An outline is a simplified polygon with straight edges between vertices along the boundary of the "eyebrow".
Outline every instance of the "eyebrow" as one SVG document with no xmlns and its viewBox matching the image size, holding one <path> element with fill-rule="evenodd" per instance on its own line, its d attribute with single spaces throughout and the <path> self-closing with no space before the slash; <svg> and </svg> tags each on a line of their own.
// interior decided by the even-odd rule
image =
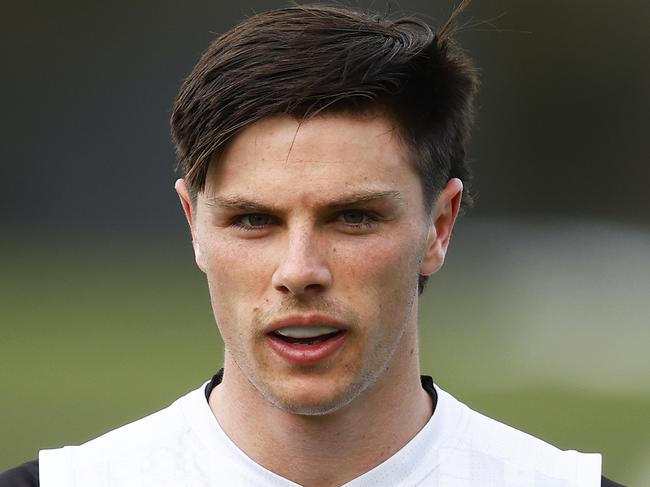
<svg viewBox="0 0 650 487">
<path fill-rule="evenodd" d="M 206 205 L 212 208 L 227 210 L 234 210 L 259 213 L 272 213 L 278 210 L 272 206 L 247 197 L 236 196 L 231 196 L 214 195 L 206 198 Z M 391 190 L 387 191 L 364 191 L 345 196 L 340 199 L 328 202 L 324 205 L 326 208 L 337 209 L 387 199 L 393 200 L 397 202 L 401 201 L 402 197 L 400 191 Z"/>
</svg>

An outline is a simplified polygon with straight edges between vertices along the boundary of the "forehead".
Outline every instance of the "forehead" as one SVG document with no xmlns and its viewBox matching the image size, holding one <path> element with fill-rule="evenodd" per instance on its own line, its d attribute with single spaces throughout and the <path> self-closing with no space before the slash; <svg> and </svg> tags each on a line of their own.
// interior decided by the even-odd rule
<svg viewBox="0 0 650 487">
<path fill-rule="evenodd" d="M 388 117 L 380 115 L 353 116 L 327 114 L 301 122 L 288 115 L 269 117 L 247 127 L 234 138 L 217 162 L 211 164 L 206 181 L 206 194 L 254 193 L 258 196 L 270 196 L 286 198 L 291 195 L 313 200 L 341 196 L 350 191 L 377 191 L 410 190 L 414 182 L 419 186 L 419 181 L 407 157 L 407 152 L 399 138 L 397 127 Z"/>
</svg>

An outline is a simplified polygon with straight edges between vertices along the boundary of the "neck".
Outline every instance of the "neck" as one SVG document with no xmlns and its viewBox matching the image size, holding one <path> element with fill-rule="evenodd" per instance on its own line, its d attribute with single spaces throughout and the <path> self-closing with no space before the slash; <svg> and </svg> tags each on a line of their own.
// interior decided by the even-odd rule
<svg viewBox="0 0 650 487">
<path fill-rule="evenodd" d="M 210 395 L 210 405 L 223 430 L 244 453 L 260 465 L 285 478 L 304 486 L 315 487 L 341 485 L 367 472 L 393 455 L 414 437 L 430 418 L 432 411 L 431 399 L 421 386 L 419 371 L 416 330 L 413 326 L 411 331 L 405 333 L 388 367 L 379 380 L 342 409 L 330 414 L 319 416 L 308 416 L 289 413 L 269 403 L 248 380 L 226 352 L 223 381 Z"/>
</svg>

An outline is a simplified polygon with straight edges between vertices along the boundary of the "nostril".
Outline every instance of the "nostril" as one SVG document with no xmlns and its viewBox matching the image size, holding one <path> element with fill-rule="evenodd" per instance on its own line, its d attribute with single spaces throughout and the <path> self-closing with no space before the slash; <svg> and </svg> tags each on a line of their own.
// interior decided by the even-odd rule
<svg viewBox="0 0 650 487">
<path fill-rule="evenodd" d="M 310 284 L 305 287 L 305 291 L 313 290 L 315 291 L 324 288 L 324 286 L 320 284 Z"/>
<path fill-rule="evenodd" d="M 283 293 L 284 294 L 288 294 L 291 292 L 290 289 L 283 285 L 281 286 L 275 286 L 277 290 Z"/>
<path fill-rule="evenodd" d="M 317 283 L 311 283 L 306 285 L 296 284 L 284 284 L 277 286 L 275 286 L 277 290 L 284 294 L 295 294 L 293 295 L 303 294 L 309 292 L 318 292 L 323 290 L 326 287 Z"/>
</svg>

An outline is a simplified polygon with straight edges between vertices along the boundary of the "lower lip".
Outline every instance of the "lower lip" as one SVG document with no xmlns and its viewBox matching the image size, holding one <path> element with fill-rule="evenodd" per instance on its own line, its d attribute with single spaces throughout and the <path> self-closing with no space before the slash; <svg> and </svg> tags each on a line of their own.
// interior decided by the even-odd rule
<svg viewBox="0 0 650 487">
<path fill-rule="evenodd" d="M 322 342 L 309 345 L 299 345 L 286 342 L 272 334 L 267 335 L 271 347 L 281 358 L 294 365 L 312 365 L 324 360 L 333 355 L 336 351 L 340 349 L 346 338 L 347 333 L 344 331 L 329 339 Z"/>
</svg>

